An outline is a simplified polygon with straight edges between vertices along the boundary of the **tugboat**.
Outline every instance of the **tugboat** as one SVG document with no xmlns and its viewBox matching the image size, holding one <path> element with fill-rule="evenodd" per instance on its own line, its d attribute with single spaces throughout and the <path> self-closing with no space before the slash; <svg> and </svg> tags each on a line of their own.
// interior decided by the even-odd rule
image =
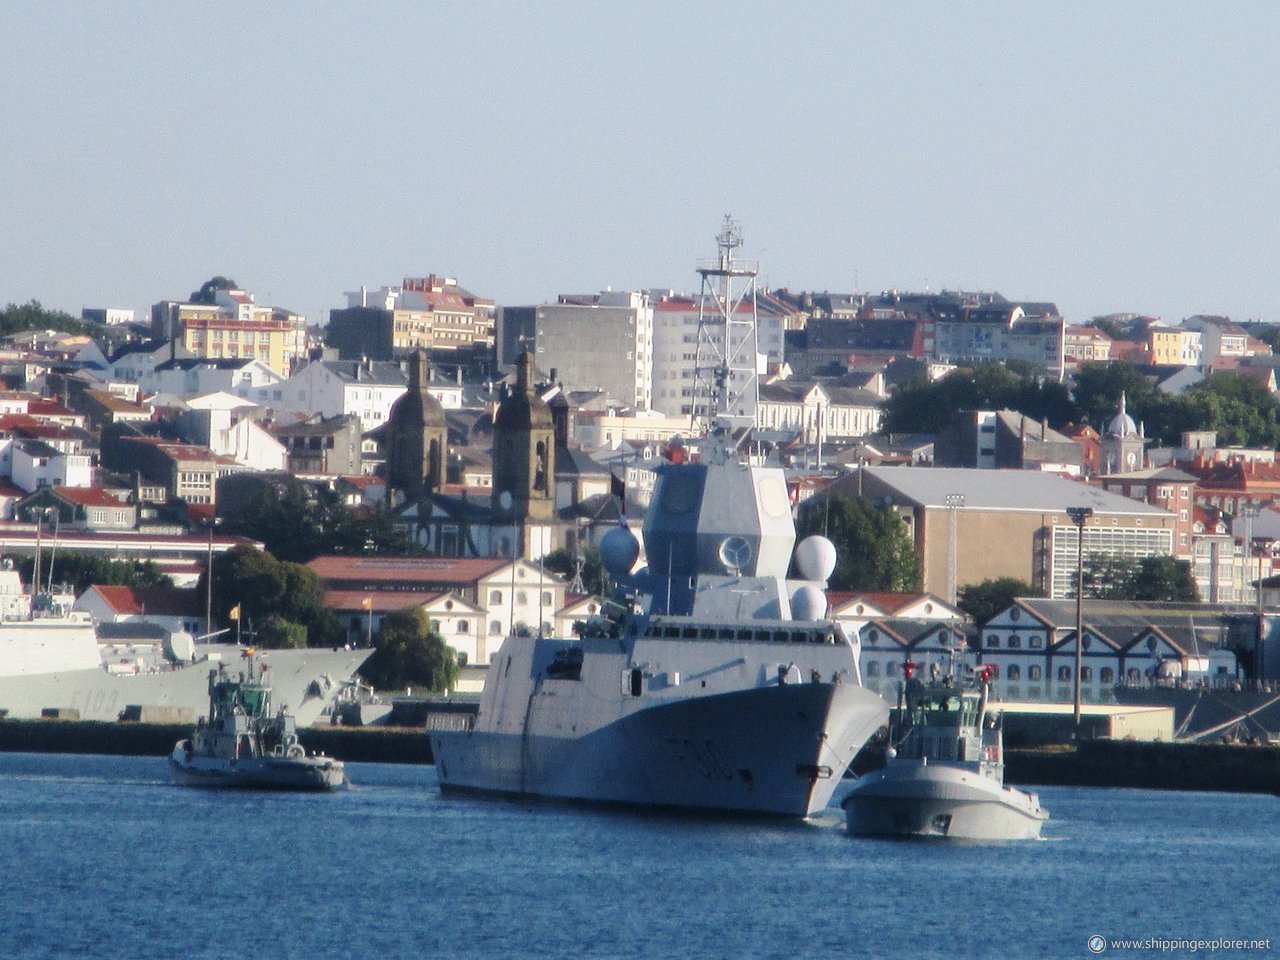
<svg viewBox="0 0 1280 960">
<path fill-rule="evenodd" d="M 321 755 L 308 755 L 297 739 L 296 719 L 283 708 L 272 715 L 272 689 L 266 678 L 267 665 L 258 663 L 252 647 L 245 651 L 247 671 L 232 679 L 223 665 L 209 672 L 209 718 L 201 717 L 189 738 L 179 741 L 170 756 L 170 769 L 176 784 L 190 786 L 270 790 L 331 791 L 348 785 L 343 762 Z"/>
<path fill-rule="evenodd" d="M 909 662 L 904 667 L 905 682 L 900 689 L 897 724 L 892 730 L 884 768 L 862 776 L 844 802 L 848 833 L 857 836 L 983 840 L 1037 839 L 1048 814 L 1035 794 L 1004 786 L 1002 727 L 1000 715 L 987 713 L 990 666 L 975 675 L 972 667 L 962 666 L 959 651 L 954 651 L 945 677 L 936 663 L 927 682 L 915 677 L 916 664 Z"/>
</svg>

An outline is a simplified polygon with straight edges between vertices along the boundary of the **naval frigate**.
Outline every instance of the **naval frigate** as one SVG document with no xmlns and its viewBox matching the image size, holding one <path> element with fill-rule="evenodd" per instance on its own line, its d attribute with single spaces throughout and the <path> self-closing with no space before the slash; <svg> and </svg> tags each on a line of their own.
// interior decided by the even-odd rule
<svg viewBox="0 0 1280 960">
<path fill-rule="evenodd" d="M 149 657 L 125 656 L 110 643 L 100 642 L 92 617 L 70 608 L 70 598 L 42 594 L 34 598 L 23 590 L 16 570 L 0 567 L 0 715 L 16 719 L 38 718 L 51 709 L 85 720 L 114 722 L 131 707 L 166 709 L 192 719 L 208 704 L 207 673 L 220 662 L 239 662 L 244 649 L 236 644 L 196 642 L 188 633 L 169 634 L 162 652 Z M 288 705 L 301 726 L 317 721 L 372 650 L 310 649 L 265 651 L 263 657 L 272 667 L 277 702 Z"/>
<path fill-rule="evenodd" d="M 750 371 L 736 379 L 731 355 L 743 345 L 732 329 L 737 302 L 725 291 L 702 300 L 722 307 L 723 352 L 712 368 L 712 406 L 698 461 L 678 455 L 660 468 L 642 530 L 647 566 L 639 567 L 640 543 L 624 522 L 601 539 L 601 556 L 618 586 L 614 598 L 571 639 L 515 635 L 507 637 L 489 669 L 476 716 L 433 715 L 427 729 L 442 790 L 803 818 L 825 809 L 843 773 L 866 741 L 887 720 L 888 704 L 861 684 L 857 638 L 828 616 L 824 586 L 836 563 L 835 547 L 823 537 L 808 537 L 798 545 L 783 470 L 743 461 L 737 443 L 744 414 L 754 420 L 754 404 L 742 404 L 741 383 L 754 377 L 755 343 L 749 338 Z M 721 277 L 743 276 L 726 253 L 734 238 L 725 230 L 720 267 L 703 273 Z M 803 579 L 787 579 L 794 549 L 794 559 Z"/>
</svg>

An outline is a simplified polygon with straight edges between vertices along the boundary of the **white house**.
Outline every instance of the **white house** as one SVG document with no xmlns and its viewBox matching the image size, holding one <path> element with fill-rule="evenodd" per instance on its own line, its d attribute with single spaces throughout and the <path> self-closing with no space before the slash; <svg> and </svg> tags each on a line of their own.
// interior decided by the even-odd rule
<svg viewBox="0 0 1280 960">
<path fill-rule="evenodd" d="M 177 422 L 185 438 L 194 443 L 206 446 L 216 454 L 228 457 L 237 463 L 257 471 L 283 471 L 287 468 L 288 453 L 284 445 L 249 416 L 238 416 L 229 409 L 207 407 L 188 410 L 180 415 Z"/>
<path fill-rule="evenodd" d="M 326 417 L 350 414 L 358 415 L 366 432 L 386 423 L 392 404 L 407 391 L 408 377 L 398 364 L 384 361 L 312 361 L 301 367 L 284 383 L 265 392 L 250 393 L 251 398 L 273 409 L 277 415 L 292 414 L 308 416 L 318 412 Z"/>
<path fill-rule="evenodd" d="M 285 381 L 285 377 L 267 364 L 257 359 L 224 358 L 219 359 L 192 358 L 169 360 L 158 365 L 150 376 L 144 376 L 140 384 L 149 392 L 163 393 L 185 398 L 201 396 L 217 392 L 226 392 L 267 405 L 260 397 L 276 388 Z"/>
<path fill-rule="evenodd" d="M 89 487 L 92 482 L 91 458 L 87 454 L 65 452 L 42 440 L 17 440 L 10 447 L 12 479 L 15 485 L 29 492 L 46 485 L 59 485 L 73 487 Z"/>
</svg>

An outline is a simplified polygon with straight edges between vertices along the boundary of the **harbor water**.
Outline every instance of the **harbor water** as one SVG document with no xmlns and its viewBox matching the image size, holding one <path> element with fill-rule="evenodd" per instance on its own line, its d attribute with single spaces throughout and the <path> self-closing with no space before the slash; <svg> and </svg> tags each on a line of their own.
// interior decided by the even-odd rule
<svg viewBox="0 0 1280 960">
<path fill-rule="evenodd" d="M 6 754 L 0 756 L 0 872 L 9 886 L 0 913 L 0 943 L 7 958 L 427 958 L 821 958 L 1089 957 L 1088 939 L 1276 939 L 1280 934 L 1274 886 L 1280 862 L 1280 800 L 1273 796 L 1062 788 L 1039 791 L 1052 816 L 1042 841 L 978 846 L 847 838 L 838 808 L 811 822 L 755 822 L 440 796 L 432 767 L 349 763 L 353 791 L 331 795 L 208 792 L 172 786 L 163 758 Z M 1144 955 L 1111 946 L 1102 954 Z"/>
</svg>

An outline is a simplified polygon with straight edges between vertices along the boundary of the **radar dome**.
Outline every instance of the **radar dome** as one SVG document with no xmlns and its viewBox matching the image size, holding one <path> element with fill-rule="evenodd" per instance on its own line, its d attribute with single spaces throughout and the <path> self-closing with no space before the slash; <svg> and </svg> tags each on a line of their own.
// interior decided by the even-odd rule
<svg viewBox="0 0 1280 960">
<path fill-rule="evenodd" d="M 812 584 L 805 584 L 797 589 L 791 597 L 791 609 L 793 619 L 803 621 L 819 620 L 825 618 L 827 611 L 827 598 L 821 589 Z"/>
<path fill-rule="evenodd" d="M 639 557 L 640 547 L 638 540 L 628 528 L 616 527 L 604 535 L 599 546 L 602 561 L 610 576 L 616 581 L 626 578 Z"/>
<path fill-rule="evenodd" d="M 795 559 L 796 565 L 803 578 L 815 581 L 826 582 L 836 567 L 837 559 L 837 552 L 833 543 L 825 537 L 818 535 L 811 535 L 800 542 L 795 551 Z"/>
</svg>

